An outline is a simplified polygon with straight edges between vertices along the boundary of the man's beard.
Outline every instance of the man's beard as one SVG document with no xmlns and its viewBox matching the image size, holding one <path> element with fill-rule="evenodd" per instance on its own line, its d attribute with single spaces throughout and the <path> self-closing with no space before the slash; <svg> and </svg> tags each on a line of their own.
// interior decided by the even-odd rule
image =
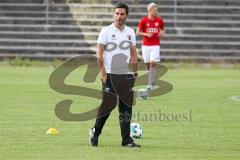
<svg viewBox="0 0 240 160">
<path fill-rule="evenodd" d="M 119 25 L 123 25 L 125 21 L 123 20 L 116 20 L 115 22 Z"/>
</svg>

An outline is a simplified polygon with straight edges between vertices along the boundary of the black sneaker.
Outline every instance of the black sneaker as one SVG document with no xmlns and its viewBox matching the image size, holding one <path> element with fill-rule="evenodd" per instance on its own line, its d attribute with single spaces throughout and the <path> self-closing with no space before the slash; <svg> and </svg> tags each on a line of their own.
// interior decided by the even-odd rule
<svg viewBox="0 0 240 160">
<path fill-rule="evenodd" d="M 95 130 L 95 128 L 91 128 L 89 131 L 89 144 L 96 147 L 97 145 L 98 147 L 98 137 L 96 137 L 94 136 Z"/>
<path fill-rule="evenodd" d="M 142 146 L 137 144 L 133 142 L 128 144 L 122 146 L 127 147 L 133 148 L 131 147 L 136 147 L 140 148 Z"/>
</svg>

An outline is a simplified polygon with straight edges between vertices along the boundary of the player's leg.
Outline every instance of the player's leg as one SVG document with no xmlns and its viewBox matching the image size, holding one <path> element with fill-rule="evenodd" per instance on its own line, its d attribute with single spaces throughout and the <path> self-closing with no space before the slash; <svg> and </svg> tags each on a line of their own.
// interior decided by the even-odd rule
<svg viewBox="0 0 240 160">
<path fill-rule="evenodd" d="M 149 74 L 150 66 L 150 46 L 146 46 L 142 45 L 142 57 L 144 62 L 146 66 L 147 74 Z M 147 81 L 148 83 L 148 80 Z"/>
<path fill-rule="evenodd" d="M 150 67 L 148 73 L 148 88 L 147 86 L 148 90 L 153 90 L 155 85 L 156 77 L 156 62 L 154 61 L 150 61 Z"/>
<path fill-rule="evenodd" d="M 160 59 L 160 46 L 151 46 L 150 53 L 150 66 L 148 76 L 148 90 L 153 90 L 156 83 L 156 65 L 158 61 L 159 63 Z"/>
<path fill-rule="evenodd" d="M 118 107 L 119 111 L 119 120 L 121 132 L 122 139 L 122 143 L 123 147 L 125 145 L 133 142 L 133 140 L 130 136 L 130 126 L 132 115 L 132 107 L 129 107 L 124 100 L 119 99 L 119 103 Z"/>
</svg>

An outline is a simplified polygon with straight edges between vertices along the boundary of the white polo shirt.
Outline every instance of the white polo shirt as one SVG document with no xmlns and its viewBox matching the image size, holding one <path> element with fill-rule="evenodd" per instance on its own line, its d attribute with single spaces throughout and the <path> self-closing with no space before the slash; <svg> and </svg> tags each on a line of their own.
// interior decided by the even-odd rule
<svg viewBox="0 0 240 160">
<path fill-rule="evenodd" d="M 99 35 L 97 43 L 99 44 L 103 44 L 105 45 L 104 56 L 104 65 L 107 73 L 120 74 L 124 74 L 128 73 L 129 69 L 129 64 L 131 56 L 131 51 L 130 53 L 131 47 L 132 45 L 136 45 L 136 36 L 134 30 L 131 28 L 126 26 L 125 25 L 123 30 L 121 31 L 117 28 L 116 28 L 114 24 L 109 25 L 103 28 L 102 29 Z"/>
</svg>

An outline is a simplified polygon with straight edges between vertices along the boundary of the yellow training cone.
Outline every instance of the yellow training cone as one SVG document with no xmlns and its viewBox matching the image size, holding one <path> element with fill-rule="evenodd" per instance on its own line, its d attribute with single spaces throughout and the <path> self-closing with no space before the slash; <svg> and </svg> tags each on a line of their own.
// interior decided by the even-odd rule
<svg viewBox="0 0 240 160">
<path fill-rule="evenodd" d="M 58 130 L 55 128 L 49 128 L 47 132 L 46 133 L 46 134 L 55 135 L 59 134 Z"/>
</svg>

